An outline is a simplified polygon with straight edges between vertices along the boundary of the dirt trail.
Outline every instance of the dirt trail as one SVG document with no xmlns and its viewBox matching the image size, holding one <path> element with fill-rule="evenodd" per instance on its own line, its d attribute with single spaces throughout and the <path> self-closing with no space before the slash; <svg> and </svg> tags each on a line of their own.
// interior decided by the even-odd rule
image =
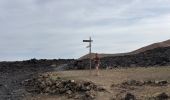
<svg viewBox="0 0 170 100">
<path fill-rule="evenodd" d="M 115 71 L 114 70 L 114 74 L 106 74 L 109 73 L 113 72 L 113 71 L 109 70 L 104 70 L 100 71 L 100 75 L 98 76 L 96 76 L 96 71 L 94 70 L 91 71 L 87 70 L 78 70 L 76 71 L 64 71 L 56 72 L 60 77 L 76 80 L 80 80 L 89 81 L 93 82 L 99 86 L 100 86 L 106 89 L 106 92 L 98 92 L 96 100 L 110 100 L 110 99 L 113 95 L 114 93 L 110 86 L 114 83 L 119 83 L 127 79 L 126 76 L 126 74 L 123 74 L 121 75 L 118 69 L 118 72 Z"/>
<path fill-rule="evenodd" d="M 143 98 L 153 96 L 156 94 L 164 92 L 170 95 L 170 88 L 169 90 L 170 85 L 164 86 L 131 86 L 124 88 L 117 86 L 113 87 L 115 88 L 110 87 L 114 84 L 115 85 L 123 84 L 122 83 L 129 80 L 137 80 L 142 81 L 153 80 L 157 81 L 162 80 L 166 80 L 169 82 L 170 82 L 169 78 L 170 76 L 169 71 L 170 73 L 170 67 L 160 67 L 156 68 L 152 67 L 150 68 L 131 68 L 107 70 L 102 70 L 100 71 L 100 75 L 98 76 L 95 75 L 95 70 L 92 71 L 93 75 L 92 73 L 91 75 L 89 70 L 80 70 L 68 71 L 64 71 L 56 72 L 58 75 L 64 78 L 79 80 L 84 80 L 93 82 L 98 85 L 103 87 L 109 92 L 103 93 L 99 93 L 96 99 L 97 100 L 110 100 L 111 97 L 114 97 L 118 95 L 122 95 L 121 96 L 129 92 L 133 94 L 137 97 L 143 100 L 146 100 Z"/>
</svg>

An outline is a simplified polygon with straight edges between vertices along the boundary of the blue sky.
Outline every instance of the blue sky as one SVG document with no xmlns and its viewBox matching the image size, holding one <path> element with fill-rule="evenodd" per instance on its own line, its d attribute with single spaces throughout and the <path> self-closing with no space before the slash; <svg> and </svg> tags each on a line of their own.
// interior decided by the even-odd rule
<svg viewBox="0 0 170 100">
<path fill-rule="evenodd" d="M 0 60 L 21 60 L 33 58 L 39 58 L 37 59 L 46 58 L 78 58 L 84 54 L 88 53 L 87 44 L 82 42 L 83 39 L 88 39 L 90 35 L 94 41 L 92 51 L 100 53 L 117 53 L 128 52 L 155 42 L 158 42 L 170 39 L 170 0 L 0 0 Z"/>
</svg>

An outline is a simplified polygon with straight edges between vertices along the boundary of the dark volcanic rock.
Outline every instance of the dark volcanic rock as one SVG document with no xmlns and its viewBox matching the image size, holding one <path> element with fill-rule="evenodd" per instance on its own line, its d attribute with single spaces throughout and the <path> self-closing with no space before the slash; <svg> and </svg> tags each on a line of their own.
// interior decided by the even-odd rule
<svg viewBox="0 0 170 100">
<path fill-rule="evenodd" d="M 157 100 L 168 100 L 169 96 L 165 93 L 161 93 L 159 94 L 154 98 Z"/>
<path fill-rule="evenodd" d="M 122 100 L 136 100 L 136 98 L 133 94 L 129 93 L 128 93 L 124 96 L 126 97 Z"/>
<path fill-rule="evenodd" d="M 126 81 L 122 83 L 122 85 L 127 86 L 141 86 L 145 84 L 141 81 L 133 80 L 128 80 L 130 81 Z"/>
<path fill-rule="evenodd" d="M 155 80 L 149 80 L 143 81 L 131 80 L 127 80 L 129 81 L 125 81 L 120 84 L 114 85 L 116 84 L 111 85 L 111 87 L 116 87 L 117 86 L 126 88 L 130 86 L 145 86 L 143 85 L 148 86 L 167 86 L 169 84 L 168 81 L 164 80 L 157 80 L 159 81 Z"/>
<path fill-rule="evenodd" d="M 69 98 L 87 98 L 84 100 L 90 100 L 95 98 L 96 94 L 96 92 L 100 90 L 100 92 L 106 90 L 96 85 L 92 82 L 82 81 L 78 81 L 62 79 L 58 78 L 59 79 L 52 80 L 50 77 L 50 75 L 39 75 L 39 76 L 32 79 L 26 80 L 23 83 L 23 84 L 26 88 L 27 91 L 34 94 L 40 94 L 44 93 L 46 94 L 53 95 L 57 94 L 58 95 L 64 95 L 68 97 Z"/>
<path fill-rule="evenodd" d="M 36 73 L 43 73 L 45 72 L 54 70 L 54 67 L 50 65 L 56 64 L 55 65 L 57 66 L 63 64 L 70 63 L 75 60 L 73 59 L 54 59 L 50 60 L 44 59 L 39 60 L 35 59 L 30 59 L 32 60 L 21 61 L 7 62 L 0 62 L 0 85 L 0 100 L 23 100 L 23 96 L 25 95 L 29 95 L 29 93 L 24 90 L 24 88 L 21 83 L 22 83 L 22 81 L 32 77 L 33 76 L 38 74 Z M 36 89 L 32 90 L 30 88 L 30 91 L 37 91 Z M 43 82 L 42 85 L 41 83 L 42 87 L 43 87 Z M 48 83 L 46 84 L 50 84 L 52 83 Z"/>
<path fill-rule="evenodd" d="M 170 47 L 159 47 L 161 48 L 157 48 L 149 50 L 135 54 L 131 54 L 122 56 L 118 56 L 108 57 L 101 58 L 101 61 L 100 68 L 105 68 L 110 67 L 108 68 L 125 67 L 134 67 L 138 66 L 142 67 L 155 66 L 166 66 L 170 65 Z M 70 69 L 88 69 L 89 63 L 89 59 L 86 59 L 82 60 L 78 60 L 73 63 L 70 63 Z M 92 62 L 92 68 L 94 68 L 94 62 Z"/>
</svg>

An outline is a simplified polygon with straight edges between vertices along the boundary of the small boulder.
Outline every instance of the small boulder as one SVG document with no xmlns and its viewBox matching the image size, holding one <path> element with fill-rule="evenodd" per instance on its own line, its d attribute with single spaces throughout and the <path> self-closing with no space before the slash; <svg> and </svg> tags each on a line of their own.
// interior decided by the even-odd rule
<svg viewBox="0 0 170 100">
<path fill-rule="evenodd" d="M 158 83 L 160 86 L 167 85 L 169 83 L 165 80 L 160 80 Z"/>
<path fill-rule="evenodd" d="M 100 92 L 106 91 L 107 90 L 102 87 L 98 87 L 97 90 Z"/>
<path fill-rule="evenodd" d="M 133 94 L 129 93 L 128 92 L 125 96 L 124 100 L 136 100 L 135 96 Z"/>
<path fill-rule="evenodd" d="M 92 90 L 90 91 L 85 92 L 86 99 L 87 98 L 89 99 L 87 100 L 91 99 L 95 99 L 95 95 L 96 97 L 95 92 L 95 91 Z"/>
<path fill-rule="evenodd" d="M 169 97 L 166 93 L 162 92 L 164 93 L 160 93 L 156 95 L 155 99 L 158 100 L 167 100 Z"/>
</svg>

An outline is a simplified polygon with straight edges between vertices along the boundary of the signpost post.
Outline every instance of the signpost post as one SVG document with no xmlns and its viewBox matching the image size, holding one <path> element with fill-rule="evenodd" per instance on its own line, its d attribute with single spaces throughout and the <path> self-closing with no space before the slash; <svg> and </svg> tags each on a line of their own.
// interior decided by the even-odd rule
<svg viewBox="0 0 170 100">
<path fill-rule="evenodd" d="M 83 40 L 83 42 L 89 42 L 89 47 L 88 45 L 89 49 L 89 57 L 90 69 L 90 73 L 91 71 L 91 58 L 92 60 L 91 53 L 91 49 L 92 45 L 91 44 L 93 41 L 90 36 L 89 40 Z"/>
</svg>

